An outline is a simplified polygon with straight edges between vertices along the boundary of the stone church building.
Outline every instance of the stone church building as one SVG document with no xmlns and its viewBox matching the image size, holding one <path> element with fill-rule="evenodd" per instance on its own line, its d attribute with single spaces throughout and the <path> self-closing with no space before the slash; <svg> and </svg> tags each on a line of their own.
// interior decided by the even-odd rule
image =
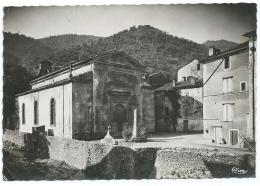
<svg viewBox="0 0 260 186">
<path fill-rule="evenodd" d="M 19 119 L 17 125 L 18 130 L 22 132 L 32 133 L 33 128 L 44 126 L 46 132 L 50 135 L 81 140 L 86 140 L 102 138 L 105 134 L 109 125 L 111 126 L 111 135 L 120 137 L 124 129 L 133 127 L 134 114 L 134 110 L 137 109 L 137 114 L 135 115 L 137 122 L 137 132 L 139 136 L 147 132 L 153 132 L 154 128 L 154 99 L 152 91 L 149 85 L 142 80 L 142 76 L 144 72 L 144 67 L 137 61 L 121 51 L 113 51 L 78 61 L 56 71 L 51 71 L 51 63 L 46 61 L 40 64 L 39 73 L 37 78 L 30 82 L 31 90 L 20 94 L 16 96 L 18 116 Z"/>
</svg>

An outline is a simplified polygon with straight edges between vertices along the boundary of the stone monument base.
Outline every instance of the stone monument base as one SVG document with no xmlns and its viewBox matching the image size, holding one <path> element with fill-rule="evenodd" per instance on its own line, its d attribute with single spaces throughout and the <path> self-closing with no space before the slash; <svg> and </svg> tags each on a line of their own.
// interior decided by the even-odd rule
<svg viewBox="0 0 260 186">
<path fill-rule="evenodd" d="M 133 137 L 131 140 L 131 142 L 147 142 L 147 138 L 143 137 Z"/>
</svg>

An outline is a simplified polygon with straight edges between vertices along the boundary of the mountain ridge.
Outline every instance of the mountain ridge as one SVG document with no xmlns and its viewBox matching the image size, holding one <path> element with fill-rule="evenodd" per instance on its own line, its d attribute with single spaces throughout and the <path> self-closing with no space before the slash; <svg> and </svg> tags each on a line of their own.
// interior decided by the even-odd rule
<svg viewBox="0 0 260 186">
<path fill-rule="evenodd" d="M 72 61 L 78 60 L 82 58 L 117 49 L 122 51 L 139 61 L 142 65 L 146 66 L 146 70 L 148 73 L 152 73 L 160 71 L 168 75 L 172 79 L 176 74 L 178 68 L 194 59 L 206 58 L 209 44 L 216 43 L 225 48 L 227 44 L 223 46 L 223 42 L 215 41 L 207 41 L 203 44 L 199 44 L 190 40 L 171 35 L 166 32 L 148 25 L 140 25 L 136 27 L 134 26 L 107 37 L 102 37 L 87 35 L 68 34 L 46 37 L 47 38 L 36 39 L 23 35 L 8 33 L 4 33 L 4 55 L 12 55 L 20 61 L 20 65 L 24 67 L 31 73 L 35 74 L 37 69 L 36 68 L 41 60 L 50 60 L 53 64 L 54 70 L 66 65 Z M 229 46 L 234 45 L 231 41 Z"/>
</svg>

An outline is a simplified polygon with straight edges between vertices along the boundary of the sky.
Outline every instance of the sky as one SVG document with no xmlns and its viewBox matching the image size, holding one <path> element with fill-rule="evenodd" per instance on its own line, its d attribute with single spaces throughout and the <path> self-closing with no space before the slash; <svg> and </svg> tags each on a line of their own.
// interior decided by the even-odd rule
<svg viewBox="0 0 260 186">
<path fill-rule="evenodd" d="M 256 29 L 256 9 L 254 4 L 216 4 L 206 5 L 200 4 L 190 5 L 183 5 L 127 5 L 123 6 L 118 5 L 108 6 L 68 6 L 60 7 L 56 6 L 50 7 L 13 7 L 5 8 L 4 23 L 4 31 L 23 34 L 35 38 L 41 38 L 53 35 L 68 34 L 77 34 L 101 36 L 109 36 L 135 25 L 149 25 L 167 32 L 172 35 L 180 37 L 194 41 L 198 43 L 202 43 L 208 40 L 216 40 L 223 39 L 239 43 L 243 42 L 247 39 L 241 36 L 243 33 Z"/>
</svg>

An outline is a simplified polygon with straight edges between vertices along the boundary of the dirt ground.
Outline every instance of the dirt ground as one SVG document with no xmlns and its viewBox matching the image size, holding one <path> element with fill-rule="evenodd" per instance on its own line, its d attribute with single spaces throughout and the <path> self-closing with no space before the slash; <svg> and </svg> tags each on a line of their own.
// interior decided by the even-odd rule
<svg viewBox="0 0 260 186">
<path fill-rule="evenodd" d="M 228 144 L 224 144 L 212 143 L 210 139 L 206 139 L 203 134 L 182 133 L 159 133 L 157 134 L 153 134 L 149 136 L 147 142 L 141 142 L 131 144 L 132 149 L 133 148 L 142 148 L 146 147 L 165 148 L 178 147 L 199 148 L 219 149 L 227 151 L 238 152 L 246 152 L 246 149 L 242 149 L 237 146 L 232 146 Z"/>
<path fill-rule="evenodd" d="M 25 155 L 21 150 L 17 150 L 14 146 L 13 148 L 3 148 L 3 178 L 6 180 L 75 180 L 84 179 L 84 174 L 79 170 L 69 166 L 66 163 L 55 160 L 45 159 L 42 160 L 38 159 L 34 159 Z"/>
</svg>

